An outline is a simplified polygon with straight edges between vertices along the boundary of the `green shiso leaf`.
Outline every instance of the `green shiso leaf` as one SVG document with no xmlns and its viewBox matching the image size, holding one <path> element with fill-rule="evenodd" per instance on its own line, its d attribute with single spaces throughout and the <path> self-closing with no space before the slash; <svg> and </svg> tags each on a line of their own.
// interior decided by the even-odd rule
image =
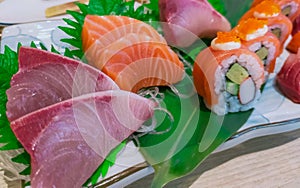
<svg viewBox="0 0 300 188">
<path fill-rule="evenodd" d="M 208 1 L 214 8 L 214 9 L 220 13 L 225 16 L 227 11 L 226 11 L 224 3 L 222 0 L 208 0 Z"/>
<path fill-rule="evenodd" d="M 21 148 L 21 145 L 16 138 L 10 128 L 10 124 L 7 118 L 6 113 L 6 106 L 7 100 L 6 91 L 10 86 L 10 81 L 12 77 L 18 70 L 18 64 L 17 53 L 10 49 L 9 47 L 5 46 L 4 53 L 5 54 L 0 54 L 0 76 L 1 74 L 0 83 L 0 102 L 1 100 L 0 107 L 0 124 L 1 122 L 0 129 L 0 142 L 3 146 L 0 147 L 0 150 L 4 150 L 17 149 Z"/>
<path fill-rule="evenodd" d="M 12 159 L 13 162 L 19 163 L 27 165 L 31 164 L 30 163 L 30 155 L 27 153 L 25 152 L 13 158 Z"/>
<path fill-rule="evenodd" d="M 123 142 L 121 144 L 117 146 L 114 150 L 112 150 L 108 156 L 98 168 L 94 173 L 87 181 L 85 184 L 85 186 L 91 185 L 95 185 L 98 181 L 100 176 L 101 177 L 105 177 L 106 176 L 108 171 L 111 166 L 115 163 L 117 156 L 122 149 L 127 145 L 125 144 L 127 143 Z"/>
<path fill-rule="evenodd" d="M 0 55 L 0 111 L 0 141 L 1 145 L 0 150 L 13 150 L 23 148 L 15 136 L 10 127 L 10 124 L 7 118 L 6 113 L 6 105 L 7 101 L 6 90 L 9 89 L 10 85 L 10 81 L 12 77 L 18 70 L 18 59 L 17 52 L 13 51 L 13 50 L 6 46 L 5 45 L 4 53 Z M 13 162 L 20 163 L 27 165 L 28 165 L 30 161 L 26 152 L 24 152 L 12 159 Z M 28 171 L 24 171 L 23 175 L 28 175 L 30 174 L 26 172 Z M 20 47 L 20 43 L 18 46 Z M 29 166 L 28 169 L 30 169 Z"/>
</svg>

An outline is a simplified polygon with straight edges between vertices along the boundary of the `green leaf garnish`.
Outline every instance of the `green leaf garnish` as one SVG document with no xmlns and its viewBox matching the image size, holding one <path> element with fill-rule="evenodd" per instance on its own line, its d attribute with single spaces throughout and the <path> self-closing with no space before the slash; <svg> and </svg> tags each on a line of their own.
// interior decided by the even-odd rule
<svg viewBox="0 0 300 188">
<path fill-rule="evenodd" d="M 10 81 L 12 77 L 18 70 L 18 60 L 17 53 L 12 50 L 8 47 L 6 46 L 4 50 L 4 54 L 0 54 L 0 76 L 1 74 L 0 81 L 0 102 L 1 100 L 0 107 L 0 135 L 1 135 L 0 139 L 0 143 L 4 145 L 0 148 L 0 150 L 18 149 L 23 147 L 21 145 L 18 141 L 14 135 L 10 127 L 10 124 L 7 118 L 6 113 L 6 104 L 7 100 L 6 91 L 10 86 Z"/>
<path fill-rule="evenodd" d="M 85 186 L 88 186 L 89 184 L 94 185 L 98 182 L 99 178 L 100 177 L 104 177 L 106 176 L 109 169 L 115 162 L 118 154 L 126 145 L 126 144 L 127 143 L 123 142 L 117 146 L 114 150 L 112 150 L 108 156 L 89 179 L 87 181 L 85 184 Z"/>
<path fill-rule="evenodd" d="M 214 9 L 220 13 L 225 16 L 226 14 L 226 10 L 224 4 L 225 3 L 221 0 L 208 0 L 208 1 L 214 8 Z"/>
</svg>

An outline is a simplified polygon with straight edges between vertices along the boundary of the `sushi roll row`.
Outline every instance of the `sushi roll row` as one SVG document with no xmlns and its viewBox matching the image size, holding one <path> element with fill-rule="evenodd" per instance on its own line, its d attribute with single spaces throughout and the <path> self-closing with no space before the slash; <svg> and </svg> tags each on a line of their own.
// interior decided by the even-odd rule
<svg viewBox="0 0 300 188">
<path fill-rule="evenodd" d="M 231 112 L 245 111 L 253 108 L 261 95 L 261 87 L 267 81 L 269 74 L 274 72 L 276 65 L 276 59 L 282 52 L 285 47 L 285 43 L 291 34 L 293 25 L 291 20 L 299 14 L 300 2 L 296 1 L 290 1 L 285 4 L 274 1 L 267 0 L 258 2 L 249 10 L 243 15 L 237 25 L 230 32 L 218 32 L 216 37 L 211 42 L 211 46 L 200 52 L 196 58 L 194 65 L 193 74 L 194 84 L 199 95 L 202 96 L 205 104 L 209 109 L 218 115 L 224 115 Z M 291 7 L 289 13 L 285 12 L 287 5 Z"/>
</svg>

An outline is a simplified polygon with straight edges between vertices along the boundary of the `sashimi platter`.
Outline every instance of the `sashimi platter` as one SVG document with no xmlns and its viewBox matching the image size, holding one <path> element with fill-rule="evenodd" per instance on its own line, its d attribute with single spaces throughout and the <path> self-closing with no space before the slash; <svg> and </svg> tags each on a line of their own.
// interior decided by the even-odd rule
<svg viewBox="0 0 300 188">
<path fill-rule="evenodd" d="M 59 37 L 52 37 L 65 47 L 34 40 L 25 43 L 9 32 L 9 28 L 23 28 L 22 24 L 8 27 L 3 30 L 0 58 L 0 128 L 1 156 L 6 156 L 13 151 L 14 155 L 7 158 L 0 157 L 2 168 L 8 171 L 17 172 L 15 179 L 22 179 L 25 186 L 34 188 L 97 187 L 107 180 L 110 169 L 114 167 L 130 143 L 142 157 L 146 166 L 153 169 L 154 177 L 151 184 L 145 186 L 157 188 L 163 187 L 174 180 L 187 175 L 200 165 L 210 154 L 229 148 L 253 137 L 294 130 L 299 127 L 300 119 L 300 6 L 300 0 L 220 0 L 150 0 L 146 1 L 122 0 L 90 0 L 88 4 L 76 3 L 80 11 L 67 11 L 68 17 L 58 21 L 54 29 L 64 34 Z M 15 47 L 9 46 L 11 39 L 16 43 Z M 257 131 L 252 137 L 246 134 Z"/>
</svg>

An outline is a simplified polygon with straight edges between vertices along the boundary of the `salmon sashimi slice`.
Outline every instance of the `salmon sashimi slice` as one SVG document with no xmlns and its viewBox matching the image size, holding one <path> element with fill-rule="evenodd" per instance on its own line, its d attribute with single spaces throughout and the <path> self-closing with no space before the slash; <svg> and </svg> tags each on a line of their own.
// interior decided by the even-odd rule
<svg viewBox="0 0 300 188">
<path fill-rule="evenodd" d="M 257 52 L 263 47 L 264 47 L 268 50 L 268 54 L 263 61 L 264 61 L 264 65 L 265 69 L 266 72 L 271 73 L 273 72 L 275 68 L 276 62 L 277 57 L 281 54 L 280 47 L 281 45 L 279 40 L 275 35 L 270 32 L 268 32 L 265 35 L 251 40 L 249 41 L 243 41 L 243 46 L 253 52 Z"/>
<path fill-rule="evenodd" d="M 150 100 L 133 93 L 120 90 L 112 90 L 93 93 L 84 95 L 61 102 L 26 115 L 12 122 L 11 126 L 18 139 L 22 144 L 31 157 L 31 187 L 81 187 L 103 161 L 112 149 L 119 145 L 123 140 L 127 138 L 134 132 L 139 129 L 144 122 L 153 116 L 154 110 L 156 103 Z"/>
<path fill-rule="evenodd" d="M 128 47 L 132 45 L 146 42 L 150 42 L 154 40 L 148 35 L 133 33 L 128 33 L 122 37 L 112 43 L 109 44 L 105 46 L 98 40 L 85 52 L 85 56 L 88 61 L 89 64 L 101 70 L 102 70 L 109 59 L 114 55 L 124 48 Z"/>
<path fill-rule="evenodd" d="M 152 42 L 146 42 L 142 43 L 137 43 L 122 49 L 112 56 L 106 63 L 102 71 L 107 74 L 115 81 L 120 88 L 126 90 L 136 92 L 140 89 L 146 87 L 153 86 L 170 85 L 178 82 L 182 80 L 184 72 L 183 63 L 179 59 L 177 55 L 171 49 L 168 45 L 160 43 Z"/>
<path fill-rule="evenodd" d="M 110 76 L 118 85 L 122 89 L 136 92 L 142 88 L 152 86 L 169 85 L 179 82 L 183 77 L 184 72 L 183 68 L 183 64 L 167 44 L 164 38 L 151 26 L 143 22 L 130 18 L 122 16 L 88 16 L 85 20 L 82 36 L 83 44 L 86 58 L 91 65 L 96 67 Z"/>
<path fill-rule="evenodd" d="M 230 108 L 229 101 L 226 101 L 226 94 L 224 94 L 225 88 L 225 77 L 226 73 L 231 65 L 235 63 L 239 63 L 242 67 L 247 67 L 247 71 L 253 81 L 255 85 L 256 91 L 259 91 L 261 86 L 264 82 L 264 70 L 263 63 L 255 53 L 243 48 L 225 51 L 221 50 L 213 50 L 212 47 L 208 47 L 199 53 L 197 57 L 194 65 L 193 74 L 194 84 L 197 91 L 199 95 L 203 97 L 205 103 L 208 108 L 220 115 L 223 115 L 227 113 L 229 108 Z"/>
<path fill-rule="evenodd" d="M 26 47 L 21 47 L 19 51 L 19 70 L 12 78 L 10 83 L 11 87 L 6 92 L 8 99 L 6 106 L 7 108 L 7 116 L 10 121 L 14 120 L 22 116 L 34 111 L 71 98 L 85 94 L 101 91 L 119 89 L 116 83 L 104 73 L 93 67 L 76 60 L 65 57 L 61 55 L 38 49 Z"/>
<path fill-rule="evenodd" d="M 103 16 L 87 15 L 85 19 L 82 32 L 83 50 L 86 52 L 93 44 L 94 46 L 95 41 L 98 41 L 98 45 L 99 49 L 107 46 L 126 35 L 130 33 L 134 33 L 147 35 L 152 38 L 153 41 L 166 43 L 165 39 L 151 26 L 144 22 L 129 17 L 123 16 Z"/>
</svg>

